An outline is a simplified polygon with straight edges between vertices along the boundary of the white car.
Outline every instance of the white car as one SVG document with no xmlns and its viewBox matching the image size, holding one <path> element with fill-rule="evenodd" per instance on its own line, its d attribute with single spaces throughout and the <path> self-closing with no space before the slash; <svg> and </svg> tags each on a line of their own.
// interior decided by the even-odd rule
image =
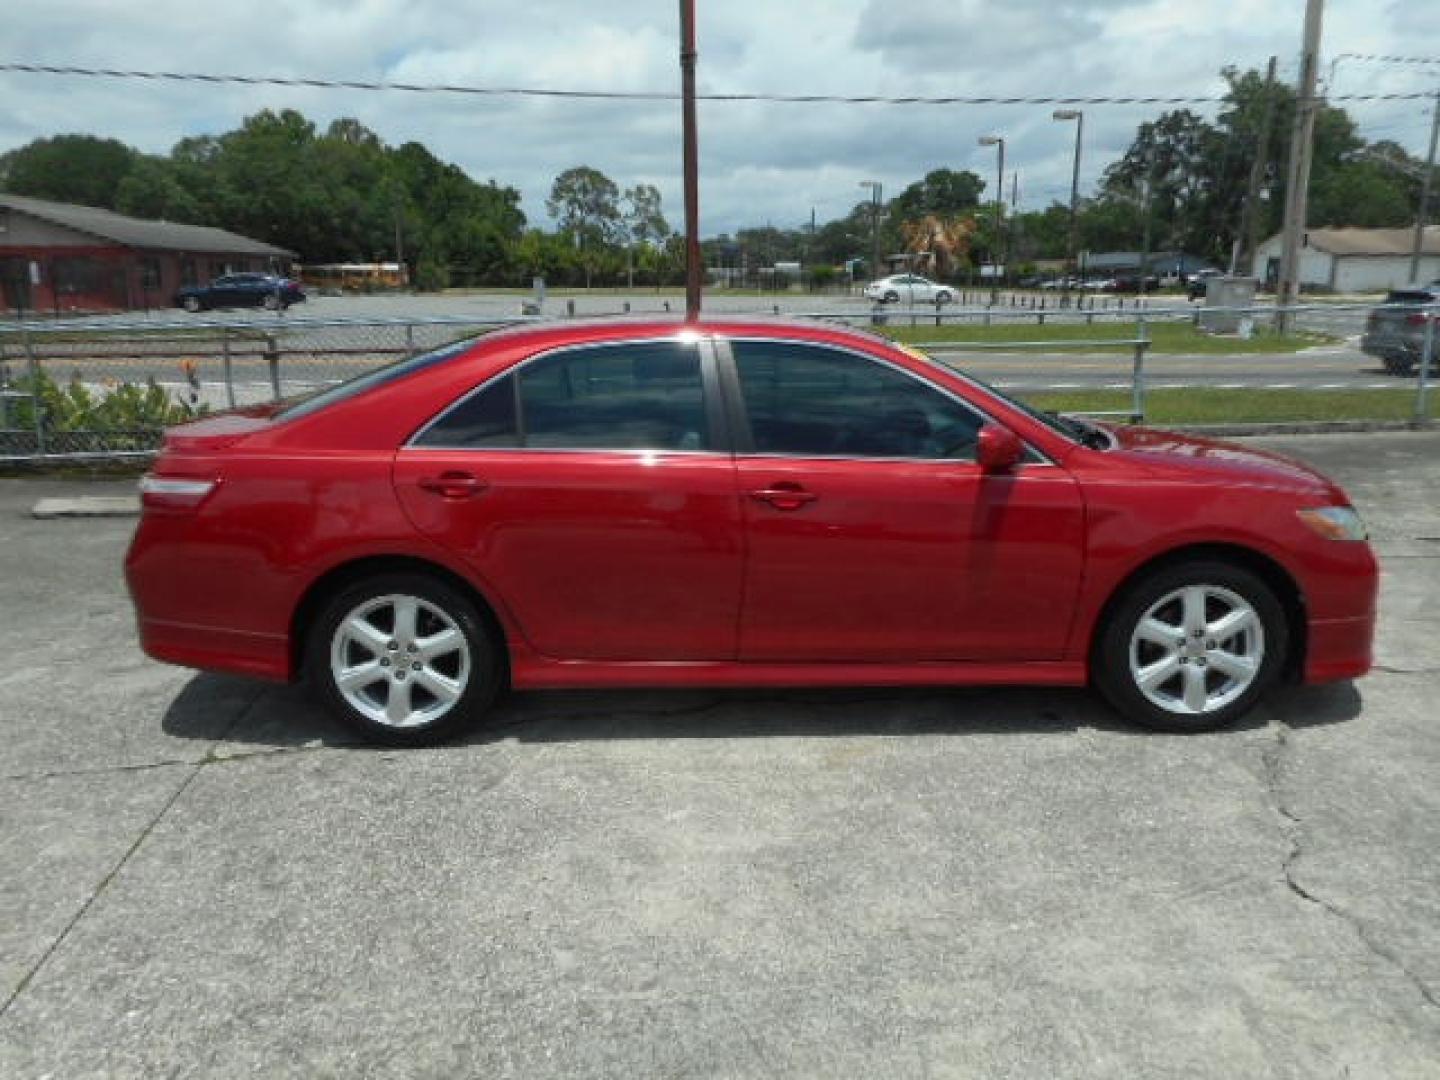
<svg viewBox="0 0 1440 1080">
<path fill-rule="evenodd" d="M 884 303 L 898 303 L 903 301 L 910 305 L 919 304 L 947 304 L 955 299 L 953 290 L 921 276 L 910 274 L 897 274 L 867 284 L 863 291 L 865 298 Z"/>
</svg>

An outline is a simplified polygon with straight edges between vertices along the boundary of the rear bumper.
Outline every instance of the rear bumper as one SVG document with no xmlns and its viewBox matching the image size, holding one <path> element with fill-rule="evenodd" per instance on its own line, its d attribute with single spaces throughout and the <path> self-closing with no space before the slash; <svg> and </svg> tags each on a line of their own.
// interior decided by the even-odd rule
<svg viewBox="0 0 1440 1080">
<path fill-rule="evenodd" d="M 253 634 L 142 617 L 138 621 L 140 643 L 145 653 L 153 659 L 181 666 L 236 674 L 283 682 L 292 679 L 289 645 L 287 638 Z"/>
</svg>

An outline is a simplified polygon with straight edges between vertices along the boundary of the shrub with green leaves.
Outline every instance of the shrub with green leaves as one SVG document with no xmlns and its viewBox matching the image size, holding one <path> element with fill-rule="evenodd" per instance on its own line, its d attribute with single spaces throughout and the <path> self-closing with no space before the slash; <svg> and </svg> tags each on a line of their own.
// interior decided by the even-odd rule
<svg viewBox="0 0 1440 1080">
<path fill-rule="evenodd" d="M 178 398 L 149 378 L 143 384 L 125 381 L 110 383 L 98 389 L 84 383 L 77 372 L 64 385 L 43 371 L 35 375 L 24 375 L 14 380 L 13 389 L 33 397 L 16 398 L 11 407 L 11 426 L 31 430 L 35 425 L 35 402 L 38 397 L 45 429 L 50 432 L 73 432 L 122 433 L 152 432 L 196 418 L 208 412 L 208 406 L 193 404 Z"/>
</svg>

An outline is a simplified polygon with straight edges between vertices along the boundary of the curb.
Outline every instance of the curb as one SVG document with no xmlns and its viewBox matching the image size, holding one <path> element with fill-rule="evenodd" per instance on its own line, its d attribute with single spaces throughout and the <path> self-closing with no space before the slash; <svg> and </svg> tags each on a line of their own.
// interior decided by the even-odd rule
<svg viewBox="0 0 1440 1080">
<path fill-rule="evenodd" d="M 110 518 L 138 516 L 141 510 L 139 496 L 108 497 L 104 496 L 84 496 L 80 497 L 56 497 L 40 499 L 32 509 L 32 516 L 37 519 L 46 520 L 64 518 Z"/>
</svg>

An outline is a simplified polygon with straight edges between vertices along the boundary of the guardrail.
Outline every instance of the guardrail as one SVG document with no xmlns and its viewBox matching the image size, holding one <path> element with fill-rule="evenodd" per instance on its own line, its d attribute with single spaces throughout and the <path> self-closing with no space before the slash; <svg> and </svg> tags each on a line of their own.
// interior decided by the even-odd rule
<svg viewBox="0 0 1440 1080">
<path fill-rule="evenodd" d="M 538 315 L 416 318 L 324 318 L 279 315 L 259 318 L 117 318 L 0 322 L 0 461 L 142 457 L 154 453 L 164 426 L 205 410 L 226 409 L 308 392 L 402 357 L 492 328 L 543 321 Z M 1116 335 L 1075 340 L 969 341 L 938 336 L 912 344 L 953 353 L 1041 353 L 1054 356 L 1114 348 L 1128 356 L 1129 410 L 1088 413 L 1142 420 L 1146 416 L 1148 365 L 1154 346 L 1151 330 L 1161 323 L 1215 321 L 1254 326 L 1278 315 L 1273 304 L 1217 309 L 1142 302 L 1125 311 L 1064 308 L 863 305 L 789 315 L 885 328 L 1058 322 L 1115 324 Z M 1415 419 L 1427 417 L 1440 305 L 1385 305 L 1388 310 L 1421 317 L 1425 327 L 1416 358 Z M 1332 324 L 1375 309 L 1370 304 L 1308 304 L 1284 310 L 1291 324 Z M 776 304 L 760 309 L 714 311 L 717 321 L 780 314 Z"/>
</svg>

